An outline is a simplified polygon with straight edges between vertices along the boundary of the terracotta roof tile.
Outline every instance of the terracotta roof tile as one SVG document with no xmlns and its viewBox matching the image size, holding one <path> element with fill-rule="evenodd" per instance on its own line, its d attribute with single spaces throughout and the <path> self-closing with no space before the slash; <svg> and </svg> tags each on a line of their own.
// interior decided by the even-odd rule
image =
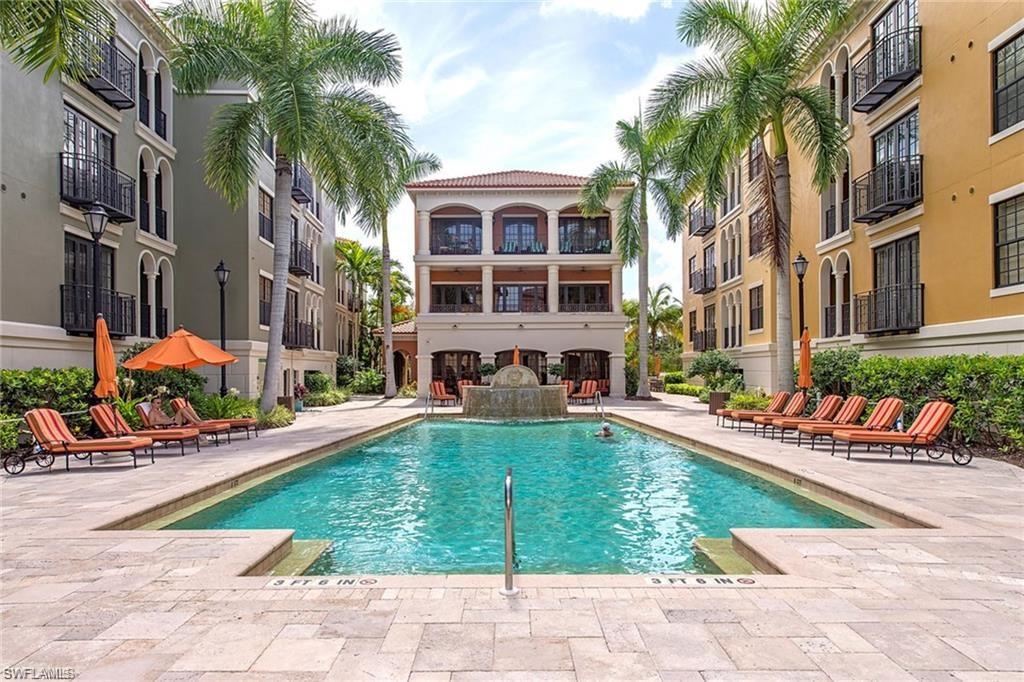
<svg viewBox="0 0 1024 682">
<path fill-rule="evenodd" d="M 582 187 L 587 177 L 535 171 L 516 170 L 498 172 L 458 177 L 426 180 L 407 184 L 406 189 L 455 188 L 556 188 L 562 187 L 571 188 Z"/>
<path fill-rule="evenodd" d="M 411 319 L 393 324 L 392 329 L 393 334 L 416 334 L 415 319 Z M 383 334 L 383 328 L 379 327 L 372 330 L 373 335 L 379 335 Z"/>
</svg>

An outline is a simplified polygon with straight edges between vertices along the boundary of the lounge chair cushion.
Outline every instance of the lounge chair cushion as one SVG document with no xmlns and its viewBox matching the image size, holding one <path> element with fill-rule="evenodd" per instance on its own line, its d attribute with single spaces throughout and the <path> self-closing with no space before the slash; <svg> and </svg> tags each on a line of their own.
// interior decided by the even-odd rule
<svg viewBox="0 0 1024 682">
<path fill-rule="evenodd" d="M 49 452 L 57 454 L 64 453 L 87 453 L 131 451 L 151 446 L 153 442 L 150 438 L 125 437 L 79 440 L 73 435 L 64 420 L 57 411 L 49 408 L 37 408 L 25 414 L 26 422 L 39 445 Z"/>
</svg>

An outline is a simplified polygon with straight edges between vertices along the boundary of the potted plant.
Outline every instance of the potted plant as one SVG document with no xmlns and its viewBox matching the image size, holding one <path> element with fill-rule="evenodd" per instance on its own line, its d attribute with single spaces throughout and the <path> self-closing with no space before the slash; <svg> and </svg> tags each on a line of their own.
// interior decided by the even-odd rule
<svg viewBox="0 0 1024 682">
<path fill-rule="evenodd" d="M 294 400 L 294 411 L 298 412 L 303 410 L 303 399 L 309 392 L 303 383 L 296 383 L 293 390 Z"/>
<path fill-rule="evenodd" d="M 479 368 L 479 372 L 481 376 L 481 381 L 482 385 L 490 385 L 493 377 L 497 370 L 496 365 L 492 363 L 482 363 Z"/>
<path fill-rule="evenodd" d="M 547 373 L 554 378 L 554 382 L 557 384 L 565 374 L 565 366 L 561 363 L 548 364 Z"/>
</svg>

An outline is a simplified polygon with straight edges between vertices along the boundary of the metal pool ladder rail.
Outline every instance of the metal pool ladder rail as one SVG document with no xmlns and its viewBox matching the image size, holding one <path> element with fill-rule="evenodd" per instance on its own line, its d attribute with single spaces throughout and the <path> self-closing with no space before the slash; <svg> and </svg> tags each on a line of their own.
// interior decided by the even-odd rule
<svg viewBox="0 0 1024 682">
<path fill-rule="evenodd" d="M 502 596 L 515 596 L 520 590 L 514 586 L 513 579 L 516 562 L 516 551 L 514 529 L 513 496 L 513 485 L 512 468 L 507 466 L 504 484 L 504 532 L 505 550 L 504 573 L 504 587 L 498 591 Z"/>
<path fill-rule="evenodd" d="M 594 403 L 595 407 L 595 412 L 599 412 L 601 416 L 602 422 L 606 421 L 604 408 L 603 404 L 602 395 L 598 390 L 595 394 L 595 399 Z"/>
<path fill-rule="evenodd" d="M 424 420 L 428 419 L 430 415 L 434 412 L 434 405 L 433 398 L 432 394 L 428 393 L 425 400 Z"/>
</svg>

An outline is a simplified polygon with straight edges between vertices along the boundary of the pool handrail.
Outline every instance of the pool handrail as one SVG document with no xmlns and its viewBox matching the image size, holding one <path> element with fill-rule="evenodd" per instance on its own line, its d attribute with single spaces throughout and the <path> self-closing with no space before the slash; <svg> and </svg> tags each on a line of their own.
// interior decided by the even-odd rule
<svg viewBox="0 0 1024 682">
<path fill-rule="evenodd" d="M 425 400 L 424 420 L 428 419 L 430 414 L 433 412 L 434 405 L 433 402 L 433 397 L 431 393 L 428 393 Z"/>
<path fill-rule="evenodd" d="M 602 422 L 606 421 L 605 413 L 601 391 L 597 391 L 595 394 L 595 398 L 594 403 L 595 407 L 595 411 L 600 413 Z"/>
<path fill-rule="evenodd" d="M 502 596 L 513 596 L 519 593 L 519 589 L 514 584 L 515 555 L 516 551 L 515 545 L 514 526 L 513 493 L 513 485 L 512 468 L 507 466 L 504 484 L 504 527 L 505 535 L 504 539 L 505 549 L 504 572 L 504 587 L 498 591 Z"/>
</svg>

